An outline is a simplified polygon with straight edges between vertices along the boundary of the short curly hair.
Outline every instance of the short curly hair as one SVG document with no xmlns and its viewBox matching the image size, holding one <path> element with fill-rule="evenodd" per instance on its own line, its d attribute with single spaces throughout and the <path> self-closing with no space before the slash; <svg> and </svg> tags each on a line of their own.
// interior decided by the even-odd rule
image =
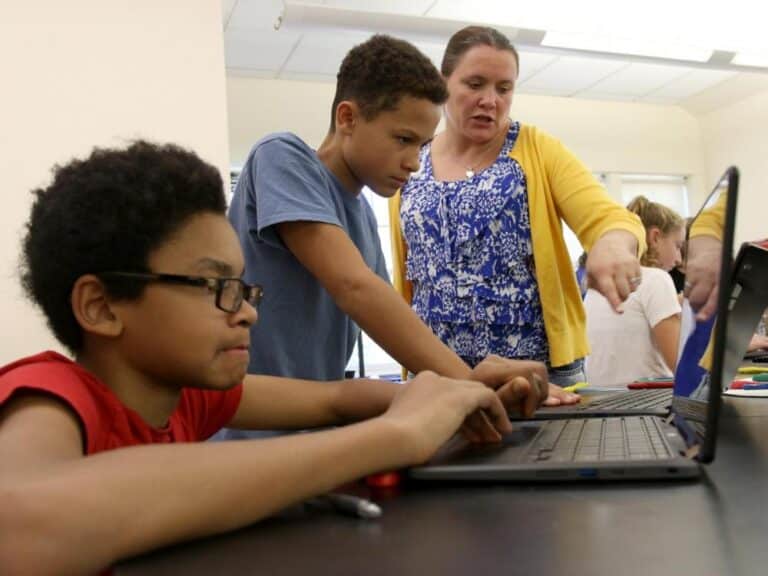
<svg viewBox="0 0 768 576">
<path fill-rule="evenodd" d="M 335 113 L 340 102 L 348 99 L 357 103 L 365 119 L 370 121 L 383 111 L 395 110 L 403 96 L 426 99 L 436 104 L 443 104 L 448 98 L 445 82 L 432 62 L 414 46 L 408 42 L 385 35 L 374 35 L 365 42 L 352 48 L 345 57 L 338 72 L 336 90 L 331 112 L 330 133 L 335 132 Z"/>
<path fill-rule="evenodd" d="M 112 271 L 148 272 L 148 256 L 193 216 L 207 212 L 225 214 L 226 206 L 222 180 L 218 170 L 200 159 L 195 153 L 171 144 L 159 145 L 140 140 L 123 149 L 95 149 L 88 158 L 55 167 L 53 182 L 46 188 L 33 190 L 35 197 L 23 242 L 20 266 L 22 286 L 31 300 L 41 307 L 54 334 L 61 343 L 76 354 L 83 348 L 83 334 L 71 308 L 71 291 L 77 279 L 85 274 Z M 107 284 L 110 294 L 120 299 L 134 299 L 141 295 L 143 284 L 116 284 Z"/>
</svg>

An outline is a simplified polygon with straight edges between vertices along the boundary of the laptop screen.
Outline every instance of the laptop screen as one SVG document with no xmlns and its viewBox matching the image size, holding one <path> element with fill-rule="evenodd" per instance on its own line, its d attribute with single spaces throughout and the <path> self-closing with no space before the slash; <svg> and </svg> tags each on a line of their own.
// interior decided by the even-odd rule
<svg viewBox="0 0 768 576">
<path fill-rule="evenodd" d="M 737 370 L 747 342 L 736 357 L 725 358 L 725 342 L 730 328 L 728 319 L 736 206 L 738 190 L 738 170 L 732 166 L 720 178 L 699 212 L 691 222 L 686 243 L 686 297 L 683 302 L 683 314 L 675 379 L 672 412 L 677 427 L 684 436 L 692 454 L 702 461 L 710 461 L 714 455 L 714 439 L 723 382 L 730 383 Z"/>
</svg>

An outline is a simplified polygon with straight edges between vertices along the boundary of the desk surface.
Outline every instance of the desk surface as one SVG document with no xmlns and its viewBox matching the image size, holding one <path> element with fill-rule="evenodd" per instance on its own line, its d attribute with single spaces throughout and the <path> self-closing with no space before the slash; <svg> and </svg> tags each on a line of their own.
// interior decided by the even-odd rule
<svg viewBox="0 0 768 576">
<path fill-rule="evenodd" d="M 505 574 L 550 575 L 637 574 L 756 575 L 768 572 L 768 400 L 726 399 L 716 457 L 699 481 L 671 482 L 533 485 L 511 484 L 404 486 L 395 494 L 374 494 L 385 512 L 378 521 L 357 520 L 323 510 L 306 511 L 296 508 L 237 532 L 161 550 L 121 565 L 116 572 L 120 576 L 151 575 L 268 574 L 272 576 L 304 574 L 426 576 Z"/>
</svg>

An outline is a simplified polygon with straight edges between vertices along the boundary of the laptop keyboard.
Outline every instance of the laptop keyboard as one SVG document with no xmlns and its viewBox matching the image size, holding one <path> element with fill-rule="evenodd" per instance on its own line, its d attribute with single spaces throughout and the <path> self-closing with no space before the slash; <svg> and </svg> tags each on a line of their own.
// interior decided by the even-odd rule
<svg viewBox="0 0 768 576">
<path fill-rule="evenodd" d="M 528 451 L 526 459 L 530 462 L 572 462 L 618 460 L 651 460 L 670 458 L 671 453 L 660 427 L 660 419 L 654 417 L 634 416 L 597 419 L 554 420 L 545 422 Z"/>
<path fill-rule="evenodd" d="M 574 411 L 614 410 L 653 409 L 657 408 L 662 409 L 670 405 L 672 397 L 672 389 L 647 389 L 626 392 L 622 392 L 594 400 L 586 404 L 578 404 L 573 406 Z"/>
</svg>

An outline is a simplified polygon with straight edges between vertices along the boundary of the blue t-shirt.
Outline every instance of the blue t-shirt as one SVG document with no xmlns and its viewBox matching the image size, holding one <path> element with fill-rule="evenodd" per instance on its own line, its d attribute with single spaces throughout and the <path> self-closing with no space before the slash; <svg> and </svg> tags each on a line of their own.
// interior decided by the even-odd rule
<svg viewBox="0 0 768 576">
<path fill-rule="evenodd" d="M 286 222 L 307 221 L 331 224 L 341 227 L 357 247 L 367 265 L 384 279 L 388 278 L 373 211 L 363 196 L 351 193 L 318 158 L 316 152 L 294 134 L 278 133 L 263 138 L 251 150 L 236 187 L 229 211 L 229 218 L 239 237 L 245 256 L 245 281 L 263 285 L 264 298 L 259 308 L 259 318 L 251 330 L 249 373 L 321 380 L 341 379 L 360 330 L 352 319 L 337 306 L 329 293 L 286 247 L 277 233 L 276 225 Z"/>
</svg>

